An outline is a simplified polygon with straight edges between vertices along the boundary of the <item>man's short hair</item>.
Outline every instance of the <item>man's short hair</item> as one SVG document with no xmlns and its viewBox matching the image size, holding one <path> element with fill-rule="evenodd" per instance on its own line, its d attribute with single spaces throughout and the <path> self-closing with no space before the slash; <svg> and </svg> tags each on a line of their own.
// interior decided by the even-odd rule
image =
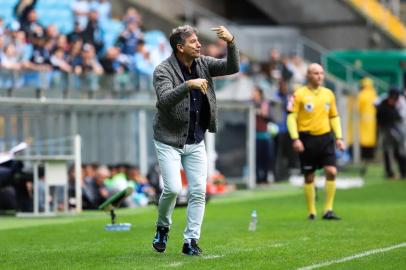
<svg viewBox="0 0 406 270">
<path fill-rule="evenodd" d="M 197 35 L 198 33 L 197 29 L 189 25 L 182 25 L 184 26 L 180 26 L 173 29 L 171 34 L 169 38 L 170 44 L 172 48 L 175 53 L 177 52 L 177 47 L 175 47 L 179 44 L 183 45 L 185 44 L 185 40 L 192 35 L 195 34 Z"/>
<path fill-rule="evenodd" d="M 389 97 L 390 97 L 397 100 L 399 97 L 401 93 L 400 89 L 399 89 L 396 87 L 391 87 L 389 90 Z"/>
</svg>

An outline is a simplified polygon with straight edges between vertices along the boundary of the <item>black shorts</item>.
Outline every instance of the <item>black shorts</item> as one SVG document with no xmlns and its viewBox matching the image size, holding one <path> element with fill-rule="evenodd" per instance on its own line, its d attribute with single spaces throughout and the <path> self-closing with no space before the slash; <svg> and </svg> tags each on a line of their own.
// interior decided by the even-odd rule
<svg viewBox="0 0 406 270">
<path fill-rule="evenodd" d="M 325 134 L 319 135 L 312 135 L 305 133 L 300 133 L 299 135 L 302 142 L 304 146 L 304 152 L 300 153 L 299 157 L 301 165 L 301 170 L 303 174 L 311 173 L 325 166 L 336 166 L 335 143 L 335 139 L 332 133 L 330 132 Z"/>
</svg>

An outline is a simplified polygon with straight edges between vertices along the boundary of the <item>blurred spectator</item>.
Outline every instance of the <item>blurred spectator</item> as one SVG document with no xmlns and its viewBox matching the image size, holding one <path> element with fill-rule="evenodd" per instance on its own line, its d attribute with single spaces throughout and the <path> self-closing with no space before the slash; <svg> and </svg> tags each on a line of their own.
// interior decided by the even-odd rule
<svg viewBox="0 0 406 270">
<path fill-rule="evenodd" d="M 17 53 L 14 45 L 10 43 L 4 48 L 4 51 L 1 56 L 1 67 L 2 67 L 8 70 L 19 71 L 20 71 L 22 67 L 21 63 L 18 58 L 18 54 Z"/>
<path fill-rule="evenodd" d="M 154 199 L 156 193 L 154 189 L 148 182 L 147 178 L 141 175 L 139 168 L 140 167 L 134 166 L 129 168 L 128 173 L 129 186 L 131 186 L 134 188 L 134 192 L 132 196 L 132 200 L 135 205 L 138 206 L 144 206 Z"/>
<path fill-rule="evenodd" d="M 133 65 L 135 66 L 135 70 L 141 75 L 150 76 L 152 76 L 155 67 L 150 56 L 150 54 L 147 48 L 146 48 L 144 40 L 139 40 L 137 45 L 136 52 L 133 58 Z"/>
<path fill-rule="evenodd" d="M 5 43 L 4 38 L 4 36 L 0 35 L 0 52 L 2 53 L 4 50 Z M 1 57 L 0 59 L 1 61 Z"/>
<path fill-rule="evenodd" d="M 103 69 L 97 58 L 94 47 L 90 44 L 84 44 L 80 57 L 81 58 L 75 58 L 75 62 L 73 66 L 73 70 L 75 74 L 81 78 L 81 82 L 80 87 L 86 89 L 88 92 L 89 99 L 93 97 L 95 91 L 99 89 L 99 76 L 103 74 Z"/>
<path fill-rule="evenodd" d="M 20 0 L 16 5 L 14 9 L 14 13 L 15 15 L 18 19 L 21 25 L 26 25 L 28 20 L 29 13 L 33 10 L 34 10 L 37 0 Z"/>
<path fill-rule="evenodd" d="M 132 7 L 129 7 L 124 15 L 122 20 L 125 26 L 130 22 L 134 22 L 139 26 L 140 26 L 142 22 L 142 18 L 140 12 L 139 14 L 138 10 Z"/>
<path fill-rule="evenodd" d="M 205 55 L 210 56 L 216 58 L 220 58 L 221 52 L 219 47 L 215 44 L 209 44 L 204 48 L 205 52 Z"/>
<path fill-rule="evenodd" d="M 72 71 L 72 67 L 69 64 L 66 59 L 64 50 L 62 49 L 56 49 L 50 59 L 50 62 L 54 71 L 60 71 L 64 72 L 69 73 Z"/>
<path fill-rule="evenodd" d="M 15 210 L 17 206 L 16 205 L 16 196 L 14 188 L 11 186 L 8 186 L 4 187 L 0 187 L 0 214 L 5 210 Z"/>
<path fill-rule="evenodd" d="M 270 136 L 267 130 L 267 124 L 269 120 L 269 103 L 265 100 L 263 92 L 259 87 L 255 87 L 252 91 L 252 100 L 254 103 L 256 110 L 256 180 L 258 184 L 268 183 L 268 173 L 270 168 L 271 158 L 270 154 L 271 152 L 271 147 Z"/>
<path fill-rule="evenodd" d="M 359 115 L 359 131 L 361 151 L 361 157 L 364 162 L 361 171 L 361 175 L 365 175 L 367 168 L 367 163 L 373 160 L 374 156 L 375 149 L 377 141 L 377 127 L 376 110 L 377 94 L 374 88 L 373 81 L 369 78 L 363 78 L 360 82 L 361 89 L 357 97 L 357 103 Z"/>
<path fill-rule="evenodd" d="M 109 178 L 110 176 L 110 172 L 107 166 L 101 166 L 99 167 L 98 167 L 96 172 L 93 185 L 95 197 L 95 204 L 97 207 L 101 204 L 111 195 L 108 190 L 105 184 L 104 185 L 105 180 Z"/>
<path fill-rule="evenodd" d="M 79 24 L 81 30 L 82 28 L 82 30 L 86 27 L 88 19 L 88 14 L 90 10 L 89 2 L 86 0 L 74 0 L 71 5 L 71 8 L 75 18 L 75 22 L 76 20 Z"/>
<path fill-rule="evenodd" d="M 390 179 L 397 178 L 393 168 L 393 160 L 394 158 L 399 168 L 401 178 L 406 178 L 406 152 L 405 145 L 406 135 L 403 131 L 403 120 L 399 108 L 396 107 L 400 96 L 400 90 L 393 88 L 389 90 L 389 95 L 378 105 L 377 112 L 377 117 L 379 129 L 379 133 L 382 138 L 382 143 L 384 155 L 384 161 L 386 177 Z"/>
<path fill-rule="evenodd" d="M 10 208 L 14 207 L 16 211 L 28 212 L 33 210 L 32 195 L 32 186 L 33 176 L 29 173 L 23 172 L 23 162 L 11 160 L 4 163 L 0 164 L 0 194 L 2 195 L 0 205 L 0 209 Z"/>
<path fill-rule="evenodd" d="M 292 146 L 292 141 L 289 135 L 286 123 L 287 119 L 287 110 L 288 100 L 290 95 L 287 82 L 280 79 L 278 93 L 276 94 L 276 98 L 277 106 L 272 107 L 273 114 L 273 119 L 277 125 L 278 129 L 277 135 L 275 139 L 275 150 L 276 154 L 274 170 L 274 175 L 275 181 L 281 181 L 288 180 L 289 176 L 289 168 L 298 167 L 298 163 L 297 154 L 293 150 Z"/>
<path fill-rule="evenodd" d="M 26 40 L 26 36 L 24 32 L 20 30 L 20 24 L 16 21 L 12 21 L 7 27 L 5 39 L 4 41 L 6 45 L 9 44 L 13 44 L 15 47 L 16 52 L 18 60 L 19 61 L 24 65 L 27 60 L 28 62 L 31 47 L 27 45 Z"/>
<path fill-rule="evenodd" d="M 45 39 L 52 45 L 50 45 L 52 49 L 51 49 L 52 51 L 56 48 L 57 44 L 57 43 L 59 36 L 58 28 L 53 24 L 51 24 L 47 26 L 45 30 Z"/>
<path fill-rule="evenodd" d="M 103 68 L 105 74 L 111 76 L 103 76 L 103 86 L 114 91 L 113 95 L 121 94 L 122 90 L 126 91 L 131 88 L 131 84 L 130 77 L 128 73 L 129 69 L 129 60 L 127 56 L 120 53 L 119 48 L 115 47 L 110 47 L 107 51 L 105 55 L 100 62 Z"/>
<path fill-rule="evenodd" d="M 227 55 L 227 44 L 224 40 L 218 39 L 217 38 L 215 45 L 218 47 L 219 51 L 218 58 L 220 58 L 221 59 L 226 57 Z"/>
<path fill-rule="evenodd" d="M 76 62 L 74 67 L 74 71 L 76 75 L 82 75 L 86 74 L 99 75 L 103 74 L 103 69 L 96 57 L 95 51 L 94 47 L 90 44 L 84 44 L 80 59 L 77 59 L 78 62 Z"/>
<path fill-rule="evenodd" d="M 27 20 L 25 23 L 21 23 L 21 28 L 26 34 L 27 38 L 30 42 L 34 43 L 36 39 L 41 39 L 44 37 L 45 33 L 43 27 L 37 20 L 37 14 L 35 10 L 31 10 L 28 14 Z"/>
<path fill-rule="evenodd" d="M 124 59 L 120 58 L 120 50 L 116 47 L 110 47 L 107 51 L 105 55 L 101 60 L 100 62 L 102 66 L 105 73 L 108 74 L 113 74 L 122 73 L 128 69 L 127 65 Z"/>
<path fill-rule="evenodd" d="M 51 68 L 50 63 L 50 59 L 52 46 L 52 42 L 46 42 L 46 40 L 41 38 L 36 38 L 33 45 L 33 50 L 29 65 L 30 70 L 45 71 L 49 71 Z"/>
<path fill-rule="evenodd" d="M 268 64 L 266 68 L 266 71 L 269 77 L 271 83 L 274 83 L 278 81 L 282 78 L 282 69 L 281 56 L 279 50 L 275 49 L 272 49 L 270 53 L 269 63 Z"/>
<path fill-rule="evenodd" d="M 0 17 L 0 36 L 4 35 L 5 29 L 4 25 L 4 21 L 2 17 Z"/>
<path fill-rule="evenodd" d="M 152 63 L 153 66 L 155 67 L 171 55 L 172 51 L 169 42 L 166 38 L 161 38 L 163 39 L 160 39 L 157 45 L 158 46 L 149 46 L 148 48 L 149 53 L 150 51 L 150 56 Z"/>
<path fill-rule="evenodd" d="M 151 165 L 149 169 L 146 178 L 147 176 L 148 181 L 150 184 L 154 189 L 156 193 L 156 203 L 159 199 L 159 195 L 161 194 L 163 186 L 163 182 L 159 166 L 158 162 L 157 162 L 152 165 Z"/>
<path fill-rule="evenodd" d="M 291 82 L 295 87 L 298 85 L 304 85 L 306 80 L 307 69 L 307 65 L 303 62 L 303 60 L 300 56 L 295 53 L 290 58 L 288 62 L 287 67 L 292 74 L 291 78 Z"/>
<path fill-rule="evenodd" d="M 69 51 L 69 44 L 66 35 L 59 35 L 56 41 L 56 45 L 54 49 L 59 49 L 63 51 L 63 52 L 67 54 Z"/>
<path fill-rule="evenodd" d="M 83 43 L 81 39 L 78 39 L 71 44 L 71 47 L 68 55 L 67 58 L 69 64 L 74 67 L 80 64 L 81 60 L 81 55 L 82 47 Z"/>
<path fill-rule="evenodd" d="M 66 93 L 68 85 L 68 79 L 67 74 L 72 72 L 72 68 L 70 64 L 68 63 L 66 55 L 64 50 L 60 48 L 57 48 L 52 55 L 50 59 L 50 63 L 52 67 L 53 72 L 52 73 L 51 81 L 51 85 L 54 89 L 58 89 L 62 90 Z"/>
<path fill-rule="evenodd" d="M 106 22 L 111 16 L 111 3 L 107 0 L 92 0 L 90 4 L 90 10 L 96 10 L 99 15 L 99 18 L 101 22 Z"/>
<path fill-rule="evenodd" d="M 109 189 L 112 193 L 118 192 L 128 187 L 128 184 L 126 172 L 126 167 L 124 164 L 120 164 L 112 167 L 111 174 L 111 179 L 105 183 Z"/>
<path fill-rule="evenodd" d="M 88 20 L 87 24 L 84 30 L 82 35 L 84 43 L 88 43 L 94 46 L 96 53 L 97 54 L 101 53 L 104 45 L 103 40 L 104 33 L 99 23 L 97 11 L 93 10 L 92 9 L 89 13 Z"/>
<path fill-rule="evenodd" d="M 139 27 L 138 22 L 134 19 L 130 19 L 127 23 L 125 30 L 122 32 L 117 41 L 116 46 L 119 47 L 122 53 L 128 55 L 133 55 L 136 51 L 139 40 L 141 39 L 143 35 Z"/>
<path fill-rule="evenodd" d="M 281 79 L 287 82 L 290 82 L 291 78 L 292 80 L 293 73 L 291 69 L 289 67 L 289 58 L 285 56 L 283 56 L 281 60 L 281 67 L 280 65 L 281 71 Z"/>
<path fill-rule="evenodd" d="M 251 70 L 249 57 L 244 54 L 240 54 L 240 74 L 249 74 Z"/>
<path fill-rule="evenodd" d="M 83 164 L 82 167 L 82 192 L 83 208 L 86 209 L 96 209 L 95 200 L 95 196 L 96 196 L 94 188 L 95 177 L 96 173 L 95 168 L 90 164 Z"/>
<path fill-rule="evenodd" d="M 79 22 L 77 21 L 75 21 L 74 26 L 74 28 L 72 32 L 67 35 L 68 42 L 71 44 L 72 44 L 78 40 L 81 40 L 82 38 L 82 29 Z"/>
</svg>

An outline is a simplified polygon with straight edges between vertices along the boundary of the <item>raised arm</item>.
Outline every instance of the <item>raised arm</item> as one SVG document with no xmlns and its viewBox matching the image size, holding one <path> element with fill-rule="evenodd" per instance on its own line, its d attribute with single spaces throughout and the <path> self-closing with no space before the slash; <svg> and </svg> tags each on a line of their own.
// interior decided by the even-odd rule
<svg viewBox="0 0 406 270">
<path fill-rule="evenodd" d="M 211 30 L 217 33 L 218 38 L 224 40 L 227 44 L 227 57 L 224 59 L 218 59 L 211 57 L 205 57 L 207 62 L 210 74 L 212 77 L 219 76 L 230 75 L 239 72 L 239 54 L 238 49 L 235 43 L 235 38 L 224 26 L 220 26 L 212 29 Z"/>
</svg>

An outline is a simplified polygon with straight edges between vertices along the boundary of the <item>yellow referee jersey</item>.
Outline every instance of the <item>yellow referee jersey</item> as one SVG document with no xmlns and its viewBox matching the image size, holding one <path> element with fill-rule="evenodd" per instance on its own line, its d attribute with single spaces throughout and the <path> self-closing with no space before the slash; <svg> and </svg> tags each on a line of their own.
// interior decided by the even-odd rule
<svg viewBox="0 0 406 270">
<path fill-rule="evenodd" d="M 331 131 L 330 119 L 338 116 L 334 93 L 326 87 L 319 87 L 311 91 L 307 86 L 303 86 L 295 91 L 289 101 L 288 108 L 288 112 L 295 113 L 297 114 L 297 127 L 299 132 L 307 132 L 313 135 L 319 135 L 327 133 Z"/>
</svg>

